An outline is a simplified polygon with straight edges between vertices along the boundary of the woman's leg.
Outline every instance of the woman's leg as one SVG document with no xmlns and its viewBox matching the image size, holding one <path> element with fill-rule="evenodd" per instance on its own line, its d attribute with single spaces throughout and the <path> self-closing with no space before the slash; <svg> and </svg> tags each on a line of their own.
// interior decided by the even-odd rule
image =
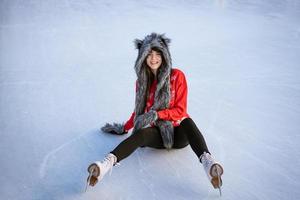
<svg viewBox="0 0 300 200">
<path fill-rule="evenodd" d="M 190 143 L 191 147 L 198 157 L 200 162 L 202 163 L 205 171 L 208 177 L 214 188 L 219 188 L 221 195 L 221 191 L 222 181 L 221 177 L 224 171 L 222 166 L 214 160 L 210 154 L 203 136 L 191 118 L 186 118 L 181 122 L 180 126 L 179 126 L 175 128 L 174 137 L 174 148 L 179 147 L 177 148 L 182 148 L 188 142 Z"/>
<path fill-rule="evenodd" d="M 175 127 L 174 132 L 174 148 L 182 148 L 189 144 L 191 145 L 191 147 L 198 157 L 198 158 L 205 152 L 209 153 L 205 140 L 199 129 L 197 127 L 193 120 L 190 118 L 185 118 L 178 127 Z"/>
<path fill-rule="evenodd" d="M 159 148 L 164 148 L 162 139 L 160 135 L 160 133 L 157 127 L 148 127 L 150 128 L 141 129 L 136 132 L 120 143 L 111 153 L 115 155 L 117 158 L 117 162 L 119 162 L 130 155 L 131 154 L 139 147 L 148 146 L 146 147 Z"/>
<path fill-rule="evenodd" d="M 158 128 L 156 127 L 148 127 L 150 128 L 141 129 L 135 133 L 130 136 L 118 145 L 111 153 L 117 157 L 118 162 L 129 156 L 132 153 L 139 147 L 147 146 L 148 147 L 163 149 L 164 148 L 163 141 Z M 190 144 L 192 149 L 197 155 L 199 157 L 205 152 L 209 153 L 205 140 L 201 133 L 191 118 L 186 118 L 181 122 L 180 126 L 174 128 L 174 143 L 173 148 L 182 148 Z"/>
<path fill-rule="evenodd" d="M 164 148 L 161 136 L 159 130 L 155 127 L 150 127 L 148 128 L 142 129 L 133 134 L 126 139 L 117 146 L 112 152 L 107 155 L 103 161 L 97 161 L 89 165 L 88 169 L 89 175 L 87 179 L 87 185 L 94 186 L 98 181 L 102 179 L 107 172 L 112 169 L 113 165 L 114 165 L 118 162 L 127 157 L 132 153 L 139 147 L 146 146 L 157 148 Z"/>
</svg>

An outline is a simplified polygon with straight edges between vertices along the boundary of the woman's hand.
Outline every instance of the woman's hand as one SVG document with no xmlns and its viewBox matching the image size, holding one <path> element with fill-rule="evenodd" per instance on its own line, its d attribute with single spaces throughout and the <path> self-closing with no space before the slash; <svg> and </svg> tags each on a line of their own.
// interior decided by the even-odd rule
<svg viewBox="0 0 300 200">
<path fill-rule="evenodd" d="M 124 124 L 117 123 L 109 124 L 111 123 L 107 123 L 100 129 L 104 132 L 116 135 L 122 135 L 127 133 L 128 132 L 124 130 Z"/>
<path fill-rule="evenodd" d="M 144 114 L 137 116 L 135 120 L 134 125 L 135 130 L 141 129 L 142 128 L 146 126 L 147 125 L 149 125 L 157 120 L 158 116 L 156 111 L 154 110 L 150 110 L 150 111 Z"/>
</svg>

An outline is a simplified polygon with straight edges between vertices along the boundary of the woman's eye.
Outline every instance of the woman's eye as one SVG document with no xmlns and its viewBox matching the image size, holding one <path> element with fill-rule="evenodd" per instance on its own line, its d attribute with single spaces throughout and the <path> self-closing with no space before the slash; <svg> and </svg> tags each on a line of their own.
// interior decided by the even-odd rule
<svg viewBox="0 0 300 200">
<path fill-rule="evenodd" d="M 150 53 L 146 56 L 161 56 L 161 53 Z"/>
</svg>

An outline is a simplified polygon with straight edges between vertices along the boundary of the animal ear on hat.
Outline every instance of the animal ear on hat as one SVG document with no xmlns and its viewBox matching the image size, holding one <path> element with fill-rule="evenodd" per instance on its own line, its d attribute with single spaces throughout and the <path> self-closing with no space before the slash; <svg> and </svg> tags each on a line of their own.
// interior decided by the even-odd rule
<svg viewBox="0 0 300 200">
<path fill-rule="evenodd" d="M 143 43 L 143 41 L 139 39 L 135 39 L 134 42 L 136 49 L 140 49 Z"/>
<path fill-rule="evenodd" d="M 162 42 L 168 47 L 171 41 L 172 40 L 168 38 L 164 35 L 166 34 L 161 34 L 163 35 L 160 35 Z"/>
</svg>

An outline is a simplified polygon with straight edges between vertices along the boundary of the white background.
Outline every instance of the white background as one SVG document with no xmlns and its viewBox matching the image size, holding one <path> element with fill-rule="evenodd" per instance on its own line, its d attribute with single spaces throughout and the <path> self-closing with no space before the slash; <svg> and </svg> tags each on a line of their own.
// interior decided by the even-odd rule
<svg viewBox="0 0 300 200">
<path fill-rule="evenodd" d="M 219 199 L 219 192 L 212 188 L 197 158 L 190 147 L 170 151 L 145 148 L 137 150 L 117 167 L 96 186 L 83 193 L 87 173 L 86 168 L 93 160 L 100 160 L 127 136 L 113 136 L 102 133 L 98 129 L 106 122 L 122 122 L 128 119 L 134 107 L 135 72 L 133 68 L 137 53 L 132 43 L 135 38 L 141 39 L 150 32 L 166 33 L 172 40 L 170 48 L 174 66 L 185 72 L 189 86 L 188 111 L 202 132 L 213 155 L 224 167 L 222 199 L 234 200 L 261 199 L 284 200 L 299 199 L 300 157 L 299 149 L 300 113 L 300 3 L 296 0 L 232 0 L 142 1 L 134 0 L 128 1 L 64 0 L 41 1 L 35 0 L 20 1 L 0 0 L 0 199 L 126 199 L 130 200 L 151 199 Z"/>
</svg>

